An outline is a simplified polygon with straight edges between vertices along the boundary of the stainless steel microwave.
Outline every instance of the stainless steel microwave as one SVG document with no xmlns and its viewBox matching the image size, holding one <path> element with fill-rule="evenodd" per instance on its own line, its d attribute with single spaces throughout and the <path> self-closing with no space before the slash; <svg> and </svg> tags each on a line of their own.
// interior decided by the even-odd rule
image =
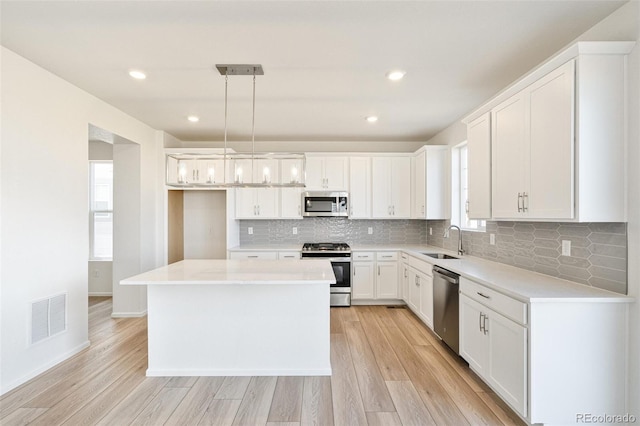
<svg viewBox="0 0 640 426">
<path fill-rule="evenodd" d="M 348 217 L 348 192 L 334 192 L 313 191 L 309 192 L 303 192 L 302 195 L 303 217 L 325 217 L 327 216 Z"/>
</svg>

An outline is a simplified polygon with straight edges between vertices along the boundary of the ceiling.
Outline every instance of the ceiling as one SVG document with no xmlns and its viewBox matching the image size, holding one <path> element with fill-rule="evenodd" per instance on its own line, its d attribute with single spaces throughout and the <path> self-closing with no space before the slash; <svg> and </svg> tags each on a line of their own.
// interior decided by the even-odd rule
<svg viewBox="0 0 640 426">
<path fill-rule="evenodd" d="M 215 64 L 251 63 L 263 65 L 265 75 L 256 77 L 256 141 L 425 141 L 476 107 L 625 3 L 625 1 L 360 1 L 128 1 L 0 1 L 1 44 L 156 129 L 163 130 L 184 141 L 210 141 L 223 139 L 224 119 L 224 79 L 215 68 Z M 247 140 L 251 135 L 251 76 L 229 76 L 229 140 Z M 405 79 L 396 83 L 386 79 L 384 74 L 397 67 L 406 71 Z M 148 75 L 145 81 L 135 81 L 127 75 L 130 69 L 141 69 Z M 378 123 L 366 123 L 365 116 L 379 115 Z M 199 123 L 189 123 L 187 115 L 199 115 Z"/>
</svg>

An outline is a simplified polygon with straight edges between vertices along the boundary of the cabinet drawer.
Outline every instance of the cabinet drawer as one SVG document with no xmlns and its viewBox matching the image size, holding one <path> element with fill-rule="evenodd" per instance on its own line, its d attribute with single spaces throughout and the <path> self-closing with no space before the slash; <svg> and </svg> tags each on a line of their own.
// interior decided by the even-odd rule
<svg viewBox="0 0 640 426">
<path fill-rule="evenodd" d="M 398 253 L 396 252 L 377 252 L 376 255 L 376 260 L 379 261 L 397 261 L 398 257 Z"/>
<path fill-rule="evenodd" d="M 281 260 L 296 260 L 301 258 L 301 256 L 300 252 L 294 251 L 290 252 L 288 251 L 284 251 L 282 252 L 278 252 L 278 259 Z"/>
<path fill-rule="evenodd" d="M 230 253 L 230 259 L 252 259 L 269 260 L 273 260 L 277 259 L 277 252 L 271 252 L 249 251 L 237 251 Z"/>
<path fill-rule="evenodd" d="M 374 253 L 372 252 L 353 252 L 352 255 L 352 260 L 357 261 L 370 261 L 374 260 Z"/>
<path fill-rule="evenodd" d="M 460 291 L 464 294 L 476 301 L 513 320 L 523 325 L 527 325 L 527 304 L 514 299 L 508 296 L 504 295 L 485 286 L 478 284 L 463 277 L 460 278 Z"/>
<path fill-rule="evenodd" d="M 409 257 L 409 265 L 422 273 L 431 277 L 433 274 L 432 269 L 433 271 L 433 265 L 430 263 L 421 260 L 414 257 Z"/>
</svg>

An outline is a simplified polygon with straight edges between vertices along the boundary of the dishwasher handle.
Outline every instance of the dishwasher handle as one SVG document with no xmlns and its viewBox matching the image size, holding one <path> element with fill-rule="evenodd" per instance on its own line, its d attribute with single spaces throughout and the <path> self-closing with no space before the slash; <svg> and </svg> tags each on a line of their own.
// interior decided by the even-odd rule
<svg viewBox="0 0 640 426">
<path fill-rule="evenodd" d="M 434 265 L 433 269 L 433 273 L 438 275 L 443 279 L 453 284 L 458 284 L 460 275 L 440 267 L 436 265 Z"/>
</svg>

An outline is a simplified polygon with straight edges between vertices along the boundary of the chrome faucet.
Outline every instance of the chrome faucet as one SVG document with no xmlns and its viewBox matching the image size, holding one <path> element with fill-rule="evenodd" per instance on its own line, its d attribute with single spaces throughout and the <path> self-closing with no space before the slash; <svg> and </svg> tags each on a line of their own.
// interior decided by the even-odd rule
<svg viewBox="0 0 640 426">
<path fill-rule="evenodd" d="M 449 231 L 452 227 L 457 229 L 459 233 L 458 246 L 458 253 L 460 256 L 464 255 L 465 251 L 463 249 L 462 236 L 462 232 L 460 228 L 455 225 L 451 225 L 445 230 L 444 237 L 448 239 Z"/>
</svg>

